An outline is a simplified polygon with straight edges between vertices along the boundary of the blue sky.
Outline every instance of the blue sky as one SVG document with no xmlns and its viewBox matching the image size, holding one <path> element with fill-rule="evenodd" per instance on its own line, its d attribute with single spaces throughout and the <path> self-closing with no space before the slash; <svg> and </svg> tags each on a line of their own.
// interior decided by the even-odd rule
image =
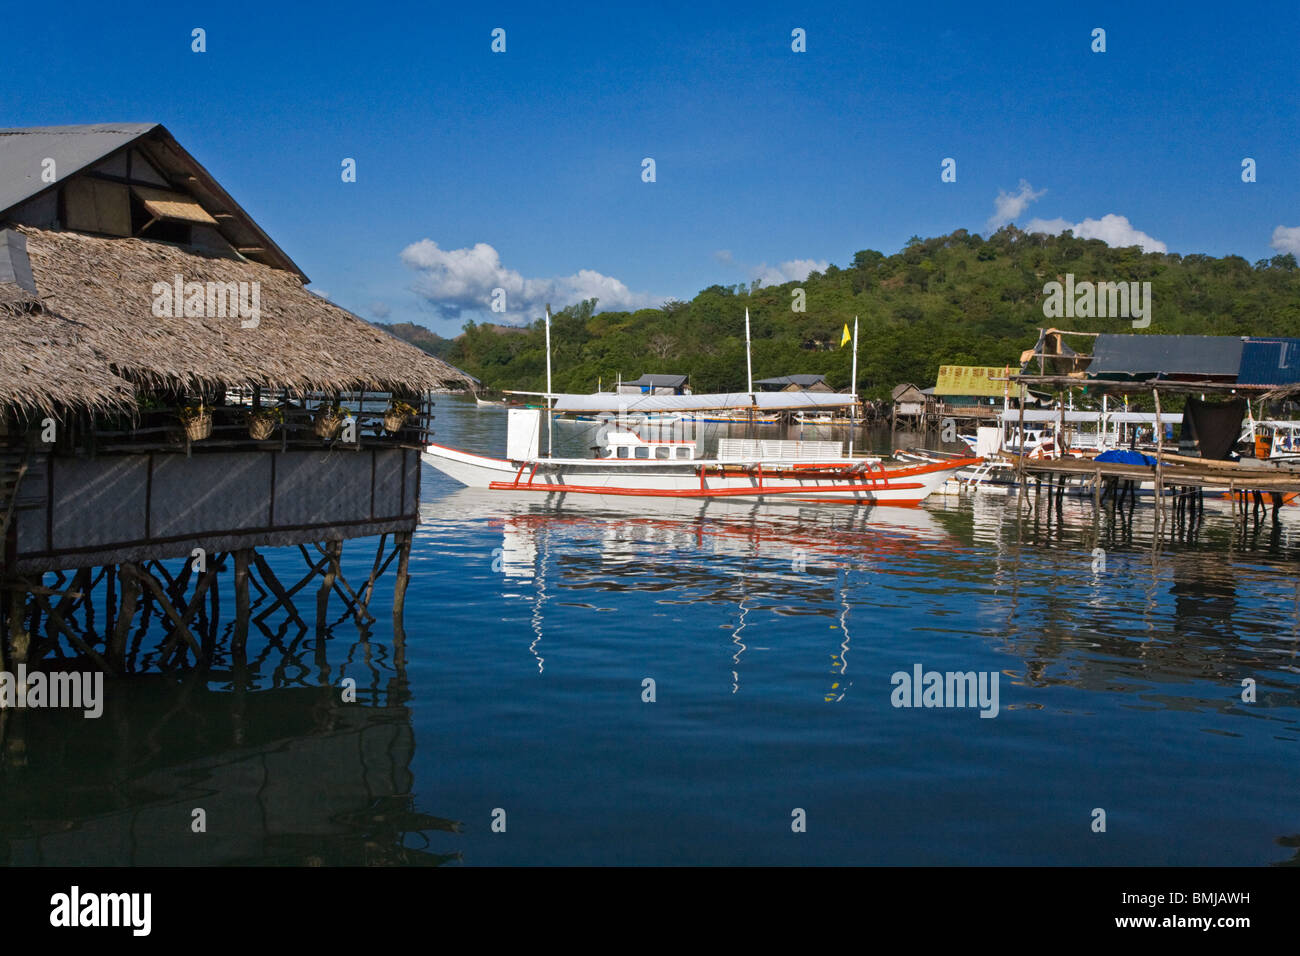
<svg viewBox="0 0 1300 956">
<path fill-rule="evenodd" d="M 317 3 L 279 9 L 268 4 L 64 5 L 7 4 L 4 14 L 8 80 L 0 89 L 0 127 L 128 121 L 160 121 L 208 168 L 332 299 L 368 318 L 416 322 L 455 335 L 466 319 L 501 319 L 485 311 L 492 288 L 507 287 L 508 321 L 528 321 L 545 300 L 558 308 L 584 294 L 599 294 L 604 308 L 689 298 L 708 285 L 799 277 L 813 264 L 847 265 L 859 248 L 896 252 L 911 236 L 993 228 L 998 195 L 1018 226 L 1036 220 L 1181 253 L 1238 254 L 1250 261 L 1300 248 L 1300 111 L 1297 96 L 1300 3 L 1234 5 L 1194 1 L 1174 4 L 799 4 L 470 5 Z M 1241 182 L 1242 158 L 1256 159 L 1258 182 Z M 957 160 L 957 182 L 939 181 L 945 157 Z M 791 51 L 791 30 L 806 30 L 807 53 Z M 340 179 L 343 158 L 357 160 L 357 182 Z M 194 27 L 206 30 L 207 52 L 190 51 Z M 506 53 L 492 53 L 491 30 L 506 30 Z M 1090 51 L 1095 27 L 1106 29 L 1106 53 Z M 645 157 L 655 159 L 656 182 L 641 181 Z"/>
</svg>

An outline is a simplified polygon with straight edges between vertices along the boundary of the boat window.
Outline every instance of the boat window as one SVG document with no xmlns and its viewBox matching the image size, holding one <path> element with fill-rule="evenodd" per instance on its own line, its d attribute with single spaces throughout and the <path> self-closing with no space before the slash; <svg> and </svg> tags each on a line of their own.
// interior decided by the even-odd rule
<svg viewBox="0 0 1300 956">
<path fill-rule="evenodd" d="M 617 450 L 618 458 L 628 458 L 628 448 L 625 446 L 620 446 Z"/>
<path fill-rule="evenodd" d="M 656 459 L 669 459 L 672 450 L 666 446 L 658 446 L 654 449 Z"/>
<path fill-rule="evenodd" d="M 689 448 L 683 446 L 676 449 L 676 457 L 679 459 L 688 459 L 690 456 L 690 452 Z"/>
<path fill-rule="evenodd" d="M 650 450 L 648 446 L 639 446 L 634 449 L 636 458 L 641 459 L 645 459 L 649 458 L 649 452 Z"/>
</svg>

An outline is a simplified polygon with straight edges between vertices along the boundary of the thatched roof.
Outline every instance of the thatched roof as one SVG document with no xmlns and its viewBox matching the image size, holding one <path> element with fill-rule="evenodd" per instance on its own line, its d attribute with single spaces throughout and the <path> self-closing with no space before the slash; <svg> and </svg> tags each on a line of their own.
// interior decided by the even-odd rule
<svg viewBox="0 0 1300 956">
<path fill-rule="evenodd" d="M 131 385 L 112 373 L 103 362 L 80 338 L 76 324 L 41 311 L 35 303 L 14 301 L 20 295 L 4 296 L 4 289 L 15 291 L 15 287 L 0 284 L 0 394 L 0 405 L 11 404 L 25 411 L 55 414 L 59 406 L 73 406 L 100 409 L 116 406 L 127 407 L 134 401 Z"/>
<path fill-rule="evenodd" d="M 353 314 L 306 290 L 295 273 L 252 262 L 199 255 L 170 244 L 129 238 L 103 238 L 22 226 L 40 307 L 17 291 L 9 306 L 0 305 L 0 403 L 49 408 L 52 404 L 98 406 L 121 402 L 126 384 L 201 389 L 224 385 L 261 385 L 300 391 L 360 389 L 418 391 L 468 386 L 466 374 L 373 326 Z M 255 328 L 242 328 L 240 318 L 155 317 L 154 283 L 172 283 L 178 274 L 185 282 L 260 283 L 260 321 Z"/>
</svg>

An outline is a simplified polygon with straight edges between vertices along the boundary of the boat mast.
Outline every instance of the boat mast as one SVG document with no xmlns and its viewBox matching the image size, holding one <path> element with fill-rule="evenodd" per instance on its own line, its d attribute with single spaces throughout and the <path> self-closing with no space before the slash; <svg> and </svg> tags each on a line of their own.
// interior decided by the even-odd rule
<svg viewBox="0 0 1300 956">
<path fill-rule="evenodd" d="M 856 413 L 857 409 L 856 394 L 858 345 L 858 317 L 855 316 L 853 339 L 853 348 L 851 382 L 850 429 L 850 434 L 847 454 L 851 457 L 853 453 L 853 440 L 854 434 L 853 430 L 856 426 Z"/>
<path fill-rule="evenodd" d="M 752 440 L 753 436 L 756 413 L 755 409 L 756 401 L 753 391 L 751 346 L 750 324 L 749 309 L 745 308 L 745 331 L 747 374 L 747 389 L 750 407 L 748 413 L 748 420 L 749 426 L 748 435 Z"/>
<path fill-rule="evenodd" d="M 752 366 L 751 347 L 750 322 L 749 311 L 746 307 L 745 314 L 746 359 L 747 361 L 747 390 L 750 394 L 752 404 L 753 394 Z"/>
<path fill-rule="evenodd" d="M 552 406 L 552 380 L 550 334 L 551 315 L 548 303 L 546 308 L 545 331 L 546 359 L 547 390 L 546 405 L 547 412 L 548 458 L 553 457 L 553 419 L 551 410 Z"/>
</svg>

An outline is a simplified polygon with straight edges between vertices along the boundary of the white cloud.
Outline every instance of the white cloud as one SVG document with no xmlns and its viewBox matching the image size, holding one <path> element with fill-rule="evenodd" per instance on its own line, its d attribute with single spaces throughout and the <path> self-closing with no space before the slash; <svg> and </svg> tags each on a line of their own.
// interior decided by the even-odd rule
<svg viewBox="0 0 1300 956">
<path fill-rule="evenodd" d="M 714 251 L 713 256 L 719 262 L 725 265 L 731 265 L 735 262 L 731 250 L 725 249 Z"/>
<path fill-rule="evenodd" d="M 1067 229 L 1071 229 L 1076 237 L 1084 239 L 1100 239 L 1113 247 L 1140 246 L 1146 252 L 1168 252 L 1166 244 L 1135 228 L 1126 217 L 1112 213 L 1097 219 L 1089 218 L 1075 224 L 1060 218 L 1050 220 L 1032 219 L 1023 226 L 1025 232 L 1032 233 L 1037 232 L 1052 235 L 1058 235 Z"/>
<path fill-rule="evenodd" d="M 556 310 L 587 298 L 597 297 L 601 310 L 630 310 L 659 306 L 664 299 L 645 293 L 634 293 L 620 280 L 585 268 L 572 275 L 552 278 L 527 278 L 517 271 L 504 267 L 495 248 L 485 242 L 459 249 L 443 250 L 433 240 L 425 239 L 407 246 L 401 253 L 402 262 L 419 273 L 413 289 L 445 318 L 456 319 L 464 311 L 490 312 L 495 288 L 505 290 L 506 311 L 499 319 L 529 321 L 540 316 L 548 302 Z"/>
<path fill-rule="evenodd" d="M 1021 179 L 1016 193 L 1010 193 L 1000 190 L 995 200 L 995 212 L 986 223 L 988 229 L 995 230 L 1019 217 L 1031 203 L 1045 195 L 1046 189 L 1035 191 L 1026 180 Z"/>
<path fill-rule="evenodd" d="M 777 285 L 792 281 L 803 281 L 813 271 L 824 272 L 829 266 L 829 260 L 796 259 L 783 262 L 775 267 L 769 266 L 765 263 L 751 270 L 752 277 L 761 281 L 762 284 L 770 286 Z"/>
<path fill-rule="evenodd" d="M 1291 253 L 1300 257 L 1300 227 L 1288 227 L 1280 225 L 1275 228 L 1272 236 L 1271 247 L 1280 254 Z"/>
<path fill-rule="evenodd" d="M 379 301 L 375 301 L 370 304 L 368 308 L 370 312 L 376 319 L 383 320 L 390 316 L 391 312 L 390 308 L 386 303 Z"/>
<path fill-rule="evenodd" d="M 1028 221 L 1025 225 L 1023 231 L 1030 233 L 1043 233 L 1047 235 L 1055 236 L 1067 230 L 1074 230 L 1077 224 L 1071 222 L 1063 218 L 1050 219 L 1050 220 L 1035 218 Z"/>
</svg>

